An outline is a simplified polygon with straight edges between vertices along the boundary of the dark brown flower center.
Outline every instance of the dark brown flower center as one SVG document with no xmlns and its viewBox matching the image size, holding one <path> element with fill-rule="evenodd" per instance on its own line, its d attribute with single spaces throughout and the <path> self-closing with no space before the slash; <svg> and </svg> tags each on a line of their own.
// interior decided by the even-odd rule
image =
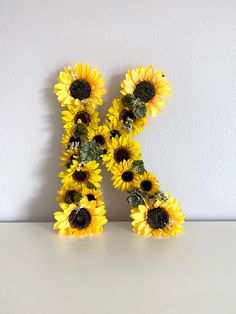
<svg viewBox="0 0 236 314">
<path fill-rule="evenodd" d="M 71 212 L 68 219 L 71 227 L 73 228 L 80 229 L 86 228 L 90 224 L 91 220 L 91 216 L 89 212 L 86 208 L 82 208 L 80 209 L 76 209 Z"/>
<path fill-rule="evenodd" d="M 167 211 L 164 208 L 160 207 L 156 207 L 158 208 L 153 208 L 148 211 L 147 216 L 147 222 L 149 226 L 153 229 L 164 229 L 169 222 L 169 215 Z"/>
<path fill-rule="evenodd" d="M 70 144 L 75 143 L 80 143 L 80 137 L 74 134 L 74 135 L 71 136 L 69 140 L 69 142 Z"/>
<path fill-rule="evenodd" d="M 135 116 L 132 110 L 130 110 L 124 109 L 120 114 L 119 118 L 125 122 L 127 119 L 128 118 L 133 119 L 131 120 L 135 120 Z"/>
<path fill-rule="evenodd" d="M 126 160 L 130 159 L 130 152 L 125 148 L 121 147 L 117 149 L 116 149 L 114 153 L 114 157 L 117 162 L 123 162 L 121 161 Z"/>
<path fill-rule="evenodd" d="M 105 143 L 105 138 L 101 135 L 95 135 L 97 136 L 93 136 L 95 137 L 93 138 L 97 144 L 104 145 Z"/>
<path fill-rule="evenodd" d="M 90 115 L 89 113 L 85 111 L 80 111 L 82 112 L 78 112 L 75 116 L 74 118 L 74 122 L 76 125 L 79 119 L 83 122 L 81 123 L 83 123 L 87 125 L 89 125 L 89 124 L 91 120 Z"/>
<path fill-rule="evenodd" d="M 131 182 L 133 180 L 134 176 L 133 172 L 131 171 L 125 171 L 122 175 L 122 180 L 126 182 Z"/>
<path fill-rule="evenodd" d="M 73 175 L 73 179 L 78 182 L 84 182 L 88 181 L 89 175 L 90 174 L 86 171 L 79 170 L 81 171 L 75 171 Z"/>
<path fill-rule="evenodd" d="M 148 192 L 152 189 L 152 185 L 153 185 L 151 181 L 147 180 L 145 180 L 141 182 L 141 187 L 144 191 Z"/>
<path fill-rule="evenodd" d="M 155 95 L 155 89 L 152 83 L 151 83 L 147 81 L 143 81 L 139 83 L 138 83 L 135 88 L 134 93 L 133 93 L 135 97 L 140 99 L 144 102 L 147 102 L 151 100 Z"/>
<path fill-rule="evenodd" d="M 73 164 L 73 160 L 75 160 L 75 159 L 74 155 L 71 155 L 69 159 L 68 159 L 66 163 L 66 167 L 67 169 L 71 167 L 70 166 Z"/>
<path fill-rule="evenodd" d="M 81 197 L 80 193 L 75 190 L 69 190 L 65 195 L 65 203 L 69 204 L 73 203 L 77 203 L 80 199 Z"/>
<path fill-rule="evenodd" d="M 87 197 L 88 201 L 96 200 L 95 196 L 92 194 L 87 194 Z"/>
<path fill-rule="evenodd" d="M 121 136 L 120 132 L 117 130 L 111 130 L 110 133 L 110 138 L 118 136 L 119 138 Z"/>
<path fill-rule="evenodd" d="M 81 79 L 77 79 L 71 84 L 70 89 L 70 93 L 73 98 L 76 99 L 82 100 L 90 97 L 91 92 L 91 88 L 89 83 L 88 82 L 88 81 Z"/>
</svg>

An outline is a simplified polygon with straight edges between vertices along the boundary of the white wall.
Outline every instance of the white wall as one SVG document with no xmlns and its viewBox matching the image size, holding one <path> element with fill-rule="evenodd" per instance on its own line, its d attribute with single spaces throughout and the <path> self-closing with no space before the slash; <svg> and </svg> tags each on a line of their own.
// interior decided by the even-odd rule
<svg viewBox="0 0 236 314">
<path fill-rule="evenodd" d="M 169 191 L 181 202 L 188 219 L 227 219 L 236 218 L 236 170 L 235 161 L 236 153 L 235 132 L 236 114 L 235 75 L 235 24 L 236 2 L 217 0 L 194 1 L 148 0 L 143 1 L 79 0 L 56 1 L 36 0 L 0 0 L 0 74 L 1 104 L 0 127 L 1 141 L 0 220 L 49 220 L 57 206 L 55 199 L 59 183 L 57 176 L 61 134 L 60 107 L 52 91 L 59 70 L 66 65 L 78 62 L 89 63 L 98 68 L 106 78 L 108 91 L 102 112 L 103 116 L 113 97 L 119 96 L 119 84 L 127 68 L 151 64 L 164 70 L 173 85 L 173 95 L 160 117 L 151 120 L 145 130 L 138 138 L 141 144 L 146 166 L 157 175 L 163 188 Z M 109 218 L 116 220 L 121 219 L 128 219 L 129 207 L 126 203 L 126 195 L 114 190 L 111 186 L 109 175 L 105 174 L 103 186 Z"/>
</svg>

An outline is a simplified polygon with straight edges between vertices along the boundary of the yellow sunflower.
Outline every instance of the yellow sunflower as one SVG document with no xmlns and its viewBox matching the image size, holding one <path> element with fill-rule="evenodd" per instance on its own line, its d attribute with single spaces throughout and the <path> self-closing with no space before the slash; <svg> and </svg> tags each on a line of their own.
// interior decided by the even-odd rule
<svg viewBox="0 0 236 314">
<path fill-rule="evenodd" d="M 102 158 L 104 163 L 108 169 L 110 171 L 114 165 L 123 161 L 126 160 L 126 161 L 131 160 L 131 161 L 140 159 L 141 156 L 139 143 L 135 140 L 130 140 L 130 137 L 126 135 L 126 136 L 112 138 L 110 142 L 108 144 L 108 149 L 106 154 L 102 155 Z"/>
<path fill-rule="evenodd" d="M 129 118 L 133 120 L 132 126 L 132 130 L 130 132 L 123 127 L 124 131 L 126 134 L 128 133 L 132 135 L 136 135 L 140 133 L 143 129 L 144 125 L 147 124 L 147 118 L 146 116 L 142 118 L 136 118 L 132 109 L 126 108 L 123 103 L 121 98 L 117 99 L 113 99 L 112 105 L 108 110 L 107 116 L 110 121 L 117 120 L 122 122 L 122 127 L 127 118 Z"/>
<path fill-rule="evenodd" d="M 102 192 L 100 190 L 96 189 L 91 189 L 84 187 L 81 191 L 81 192 L 83 196 L 81 200 L 81 201 L 85 199 L 86 200 L 90 202 L 95 203 L 96 207 L 98 207 L 104 204 L 103 198 L 102 196 Z"/>
<path fill-rule="evenodd" d="M 73 163 L 70 168 L 67 169 L 59 174 L 59 177 L 62 178 L 62 183 L 66 185 L 71 184 L 73 183 L 76 189 L 86 187 L 86 185 L 90 183 L 94 185 L 95 187 L 99 187 L 101 183 L 98 183 L 102 180 L 102 176 L 100 175 L 101 169 L 99 169 L 99 164 L 95 161 L 91 161 L 85 164 L 80 165 L 78 161 L 79 160 L 73 160 Z"/>
<path fill-rule="evenodd" d="M 68 110 L 62 111 L 62 120 L 64 124 L 64 128 L 67 129 L 71 129 L 73 125 L 79 123 L 83 123 L 87 126 L 94 127 L 92 128 L 97 128 L 100 120 L 98 116 L 98 111 L 95 111 L 94 107 L 91 104 L 85 105 L 80 104 L 75 107 L 75 106 L 68 105 Z"/>
<path fill-rule="evenodd" d="M 184 214 L 183 213 L 180 206 L 177 202 L 175 198 L 170 198 L 169 194 L 165 193 L 169 200 L 166 201 L 162 200 L 155 203 L 151 205 L 139 205 L 138 208 L 133 208 L 130 215 L 133 220 L 132 224 L 134 228 L 133 227 L 133 231 L 139 234 L 146 236 L 152 235 L 159 238 L 164 237 L 175 236 L 183 231 Z"/>
<path fill-rule="evenodd" d="M 100 234 L 103 230 L 103 225 L 107 222 L 107 218 L 105 216 L 105 206 L 96 207 L 95 203 L 87 202 L 84 200 L 78 205 L 74 204 L 70 204 L 68 208 L 61 212 L 54 212 L 54 218 L 56 219 L 56 223 L 54 225 L 54 229 L 58 229 L 59 235 L 78 236 L 76 237 L 84 236 L 92 234 Z"/>
<path fill-rule="evenodd" d="M 151 196 L 155 194 L 160 188 L 157 182 L 158 182 L 156 178 L 152 173 L 148 172 L 144 172 L 144 174 L 139 176 L 138 180 L 138 184 L 141 189 L 146 192 L 147 192 L 149 196 Z"/>
<path fill-rule="evenodd" d="M 66 166 L 64 167 L 68 168 L 72 165 L 72 161 L 76 159 L 78 159 L 78 155 L 72 150 L 66 150 L 68 151 L 64 151 L 62 157 L 61 155 L 60 160 L 62 160 L 62 163 L 61 161 L 60 166 Z"/>
<path fill-rule="evenodd" d="M 70 151 L 72 153 L 76 154 L 78 153 L 79 145 L 81 144 L 81 140 L 80 137 L 76 136 L 74 133 L 74 128 L 66 129 L 63 135 L 61 140 L 61 144 L 65 147 L 66 151 Z"/>
<path fill-rule="evenodd" d="M 96 129 L 95 129 L 88 127 L 88 134 L 87 136 L 89 141 L 94 141 L 101 146 L 102 149 L 106 149 L 109 139 L 109 130 L 107 126 L 103 125 L 104 126 L 100 126 Z"/>
<path fill-rule="evenodd" d="M 57 96 L 58 100 L 61 104 L 63 106 L 73 105 L 77 106 L 81 102 L 90 102 L 96 105 L 102 104 L 102 95 L 106 93 L 106 90 L 104 89 L 105 81 L 100 74 L 97 69 L 90 70 L 90 65 L 75 64 L 74 67 L 69 66 L 64 69 L 64 71 L 61 71 L 58 78 L 58 83 L 54 87 L 54 91 Z"/>
<path fill-rule="evenodd" d="M 113 177 L 112 178 L 114 187 L 121 190 L 122 191 L 126 191 L 133 188 L 137 185 L 138 179 L 138 175 L 136 171 L 131 167 L 132 161 L 128 161 L 124 160 L 124 161 L 112 167 L 111 172 L 113 173 Z"/>
<path fill-rule="evenodd" d="M 76 188 L 72 181 L 67 184 L 63 184 L 58 192 L 58 196 L 57 200 L 61 203 L 63 203 L 67 205 L 67 206 L 72 203 L 78 203 L 82 197 L 82 192 L 80 188 L 79 190 L 77 185 Z"/>
<path fill-rule="evenodd" d="M 148 114 L 148 115 L 155 116 L 161 111 L 160 107 L 165 105 L 164 100 L 163 102 L 162 97 L 169 97 L 171 94 L 171 89 L 170 84 L 167 79 L 163 74 L 162 70 L 155 71 L 151 65 L 147 67 L 140 66 L 137 68 L 132 70 L 128 70 L 126 74 L 125 80 L 121 81 L 121 94 L 124 95 L 131 94 L 145 102 Z"/>
<path fill-rule="evenodd" d="M 107 119 L 106 119 L 104 124 L 107 126 L 110 138 L 115 137 L 119 137 L 123 135 L 127 134 L 127 132 L 123 127 L 123 123 L 119 119 L 115 119 L 115 118 L 111 120 Z"/>
</svg>

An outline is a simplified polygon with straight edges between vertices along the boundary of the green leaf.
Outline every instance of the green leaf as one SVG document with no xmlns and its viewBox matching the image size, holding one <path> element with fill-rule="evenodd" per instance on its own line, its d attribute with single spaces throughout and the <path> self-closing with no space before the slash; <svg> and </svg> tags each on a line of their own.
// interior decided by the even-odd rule
<svg viewBox="0 0 236 314">
<path fill-rule="evenodd" d="M 86 185 L 88 189 L 96 189 L 95 185 L 92 183 L 90 182 L 89 181 Z"/>
<path fill-rule="evenodd" d="M 122 99 L 122 102 L 125 108 L 126 107 L 130 109 L 134 108 L 133 107 L 133 100 L 135 99 L 133 95 L 129 94 L 125 95 Z"/>
<path fill-rule="evenodd" d="M 146 170 L 145 169 L 143 160 L 136 160 L 132 163 L 131 167 L 136 170 L 139 174 L 143 174 Z"/>
</svg>

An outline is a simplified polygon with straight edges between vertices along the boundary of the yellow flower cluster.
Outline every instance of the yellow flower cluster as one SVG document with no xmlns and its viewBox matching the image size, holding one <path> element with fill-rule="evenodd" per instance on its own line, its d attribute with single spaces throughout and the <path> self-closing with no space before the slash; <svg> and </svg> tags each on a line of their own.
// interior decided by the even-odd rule
<svg viewBox="0 0 236 314">
<path fill-rule="evenodd" d="M 59 101 L 66 109 L 62 114 L 62 120 L 65 131 L 62 137 L 63 153 L 61 158 L 64 169 L 59 176 L 62 182 L 62 186 L 58 193 L 59 204 L 62 210 L 54 214 L 56 221 L 54 228 L 59 230 L 59 234 L 80 236 L 84 235 L 100 233 L 103 229 L 102 225 L 106 223 L 105 210 L 101 192 L 99 188 L 102 178 L 100 174 L 99 161 L 101 160 L 111 173 L 114 187 L 128 193 L 127 201 L 132 207 L 131 214 L 133 230 L 139 234 L 147 236 L 163 237 L 174 236 L 182 231 L 182 225 L 184 221 L 184 215 L 177 201 L 168 194 L 161 191 L 156 177 L 145 169 L 141 156 L 140 147 L 137 141 L 131 137 L 140 133 L 147 122 L 148 115 L 154 116 L 160 112 L 160 107 L 164 105 L 163 97 L 170 97 L 170 85 L 166 78 L 161 70 L 155 71 L 152 66 L 138 68 L 127 72 L 125 79 L 121 84 L 121 97 L 113 100 L 112 106 L 108 109 L 107 118 L 103 125 L 99 125 L 99 117 L 95 106 L 102 104 L 102 96 L 105 92 L 104 85 L 105 81 L 97 70 L 91 70 L 90 65 L 77 64 L 73 67 L 66 67 L 60 74 L 54 89 Z"/>
<path fill-rule="evenodd" d="M 67 235 L 82 236 L 92 234 L 98 234 L 102 232 L 103 226 L 107 221 L 105 214 L 105 208 L 101 192 L 98 188 L 102 178 L 100 174 L 99 164 L 97 160 L 92 157 L 96 155 L 89 152 L 89 147 L 84 147 L 83 151 L 85 156 L 81 161 L 81 153 L 83 144 L 93 140 L 101 133 L 104 134 L 103 127 L 98 127 L 99 119 L 96 109 L 96 105 L 102 104 L 102 95 L 106 92 L 104 88 L 105 81 L 97 70 L 91 70 L 89 65 L 76 64 L 74 67 L 67 67 L 59 74 L 58 81 L 53 90 L 56 94 L 61 105 L 67 109 L 62 112 L 62 117 L 64 132 L 61 142 L 63 147 L 62 161 L 61 165 L 65 168 L 59 175 L 62 182 L 62 186 L 58 193 L 58 200 L 61 211 L 53 213 L 56 221 L 53 229 L 58 229 L 59 235 Z"/>
</svg>

